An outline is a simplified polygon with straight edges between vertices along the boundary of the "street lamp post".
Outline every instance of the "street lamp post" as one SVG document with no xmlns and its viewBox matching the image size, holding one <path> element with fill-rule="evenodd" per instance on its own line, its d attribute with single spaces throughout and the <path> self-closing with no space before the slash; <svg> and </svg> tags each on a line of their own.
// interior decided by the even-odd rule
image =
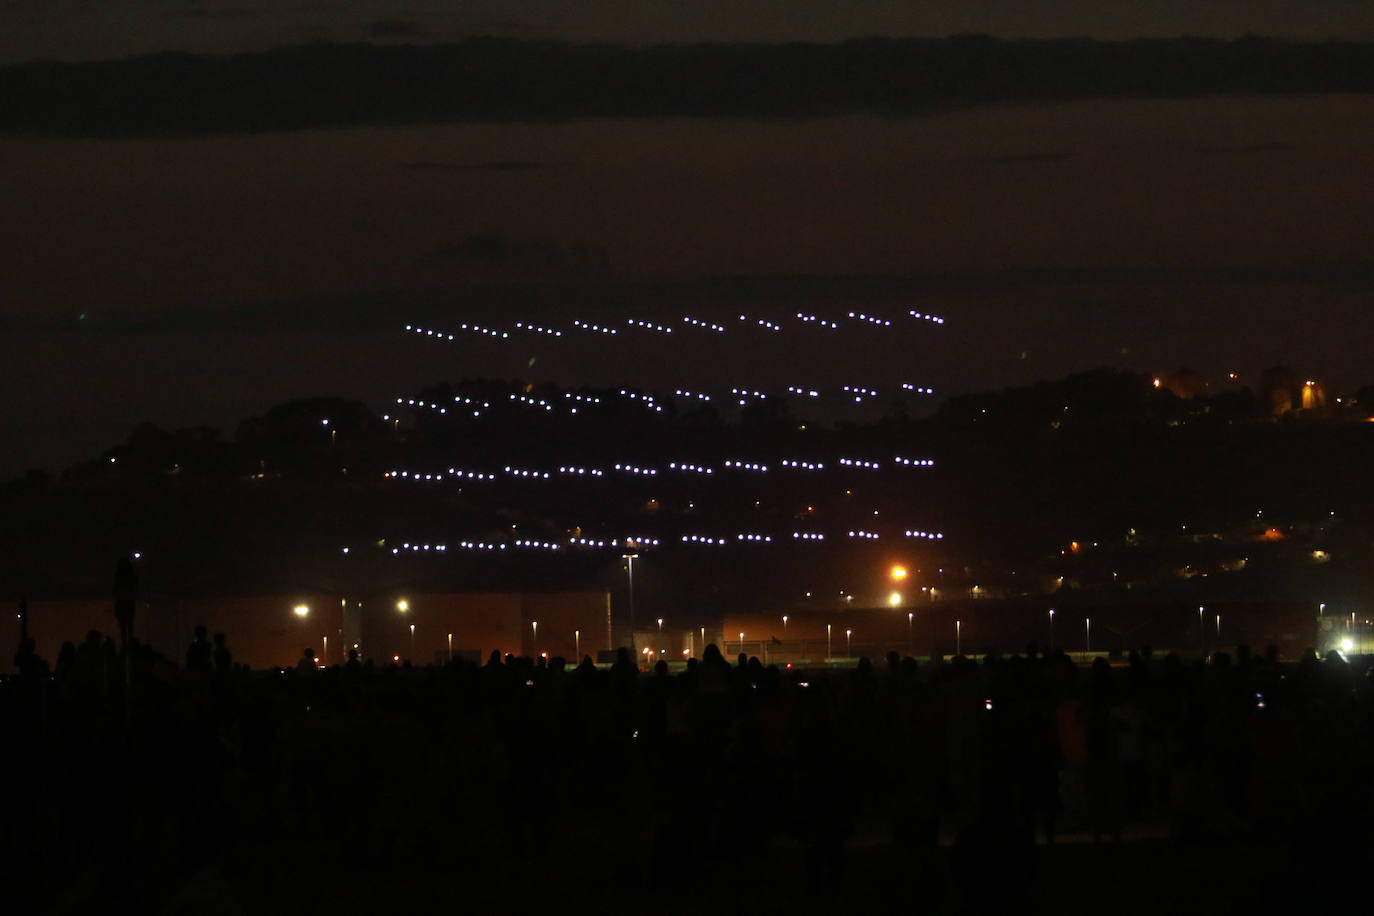
<svg viewBox="0 0 1374 916">
<path fill-rule="evenodd" d="M 576 663 L 580 664 L 581 657 L 580 648 L 580 629 L 575 629 L 574 633 L 575 637 L 575 651 Z"/>
<path fill-rule="evenodd" d="M 532 649 L 531 656 L 538 656 L 537 638 L 537 620 L 531 620 L 532 630 L 532 642 L 531 649 Z"/>
<path fill-rule="evenodd" d="M 1054 623 L 1055 611 L 1052 607 L 1048 612 L 1049 616 L 1049 647 L 1052 651 L 1054 647 Z"/>
<path fill-rule="evenodd" d="M 407 614 L 411 608 L 407 599 L 402 598 L 396 601 L 395 607 L 398 613 L 403 614 Z M 414 627 L 412 624 L 410 628 L 411 634 L 411 653 L 412 659 L 414 654 Z"/>
<path fill-rule="evenodd" d="M 962 655 L 961 646 L 961 620 L 956 620 L 956 657 L 957 657 Z"/>
<path fill-rule="evenodd" d="M 908 656 L 914 656 L 914 638 L 913 636 L 914 612 L 908 611 Z"/>
<path fill-rule="evenodd" d="M 827 660 L 832 657 L 831 641 L 832 633 L 832 625 L 828 623 L 827 626 L 827 650 L 826 654 Z"/>
<path fill-rule="evenodd" d="M 1089 617 L 1085 617 L 1085 651 L 1090 654 L 1091 652 L 1090 629 L 1090 624 L 1091 622 Z"/>
<path fill-rule="evenodd" d="M 852 644 L 851 640 L 852 634 L 852 629 L 846 629 L 846 657 L 852 657 Z"/>
<path fill-rule="evenodd" d="M 635 648 L 635 618 L 633 572 L 633 560 L 637 558 L 637 553 L 627 553 L 622 556 L 627 562 L 628 598 L 629 634 L 629 646 L 631 657 L 636 659 Z"/>
<path fill-rule="evenodd" d="M 744 639 L 745 635 L 743 631 L 740 631 L 739 636 L 739 651 L 742 655 L 744 652 Z"/>
<path fill-rule="evenodd" d="M 1200 651 L 1205 660 L 1206 655 L 1205 648 L 1205 633 L 1204 616 L 1205 608 L 1199 605 L 1198 611 L 1200 644 Z"/>
</svg>

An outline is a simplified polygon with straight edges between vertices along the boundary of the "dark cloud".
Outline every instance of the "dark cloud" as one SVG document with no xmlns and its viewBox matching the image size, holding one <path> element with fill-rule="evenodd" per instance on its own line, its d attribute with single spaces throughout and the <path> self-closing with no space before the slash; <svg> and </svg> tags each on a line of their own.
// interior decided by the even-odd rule
<svg viewBox="0 0 1374 916">
<path fill-rule="evenodd" d="M 983 162 L 998 165 L 1018 165 L 1064 162 L 1075 158 L 1078 153 L 1066 152 L 1051 152 L 1019 154 L 980 158 L 972 157 L 963 161 Z"/>
<path fill-rule="evenodd" d="M 394 38 L 412 38 L 423 34 L 423 27 L 416 21 L 400 19 L 380 19 L 369 23 L 366 28 L 366 33 L 372 37 L 385 39 Z"/>
<path fill-rule="evenodd" d="M 207 8 L 195 6 L 186 6 L 175 9 L 167 10 L 161 15 L 170 19 L 186 19 L 220 21 L 247 21 L 263 19 L 269 14 L 265 9 L 248 7 L 230 8 Z"/>
<path fill-rule="evenodd" d="M 514 240 L 497 233 L 485 233 L 471 236 L 458 244 L 438 246 L 417 258 L 416 267 L 422 271 L 451 273 L 455 271 L 472 279 L 562 277 L 600 272 L 608 266 L 608 257 L 604 251 L 582 246 L 564 246 L 548 240 Z"/>
<path fill-rule="evenodd" d="M 432 161 L 414 161 L 401 163 L 401 167 L 408 170 L 438 172 L 459 172 L 482 171 L 512 172 L 538 169 L 544 166 L 542 162 L 527 160 L 499 160 L 493 161 L 470 163 L 451 163 Z"/>
<path fill-rule="evenodd" d="M 979 35 L 945 39 L 862 39 L 839 44 L 662 46 L 641 48 L 478 38 L 452 45 L 317 44 L 221 59 L 173 53 L 87 64 L 34 63 L 0 68 L 0 131 L 73 135 L 119 135 L 251 132 L 371 124 L 663 117 L 806 118 L 850 113 L 927 114 L 959 107 L 1068 99 L 1374 93 L 1374 45 L 1336 42 L 1309 44 L 1253 38 L 1234 40 L 1183 39 L 1106 42 L 1085 40 L 1003 41 Z"/>
<path fill-rule="evenodd" d="M 1206 147 L 1199 148 L 1199 152 L 1207 154 L 1220 155 L 1236 155 L 1294 151 L 1299 148 L 1298 144 L 1277 142 L 1230 146 Z"/>
</svg>

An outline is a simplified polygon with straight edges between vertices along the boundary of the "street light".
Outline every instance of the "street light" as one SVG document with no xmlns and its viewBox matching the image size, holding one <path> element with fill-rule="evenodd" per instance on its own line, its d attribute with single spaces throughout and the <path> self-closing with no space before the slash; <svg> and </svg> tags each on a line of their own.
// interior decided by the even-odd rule
<svg viewBox="0 0 1374 916">
<path fill-rule="evenodd" d="M 580 648 L 580 629 L 575 629 L 574 633 L 575 637 L 575 656 L 578 664 L 580 662 L 581 657 Z"/>
<path fill-rule="evenodd" d="M 788 638 L 787 637 L 787 633 L 788 615 L 783 615 L 782 620 L 784 631 L 784 639 Z"/>
<path fill-rule="evenodd" d="M 891 568 L 891 578 L 896 581 L 900 581 L 906 579 L 908 575 L 907 569 L 902 566 L 898 565 Z"/>
<path fill-rule="evenodd" d="M 827 651 L 826 655 L 828 659 L 832 657 L 831 645 L 832 625 L 828 623 L 827 626 Z"/>
<path fill-rule="evenodd" d="M 1205 635 L 1204 616 L 1205 608 L 1199 605 L 1198 609 L 1200 644 L 1200 650 L 1205 658 Z"/>
<path fill-rule="evenodd" d="M 309 607 L 304 604 L 298 604 L 293 609 L 293 613 L 297 616 L 302 618 L 308 615 L 309 611 Z"/>
<path fill-rule="evenodd" d="M 889 596 L 889 605 L 893 607 L 899 607 L 902 603 L 902 595 L 898 592 L 894 591 Z"/>
<path fill-rule="evenodd" d="M 415 657 L 415 624 L 411 624 L 409 628 L 410 630 L 410 646 L 411 650 L 410 655 L 413 661 Z"/>
<path fill-rule="evenodd" d="M 913 627 L 914 617 L 914 612 L 908 612 L 908 655 L 913 657 L 914 653 Z"/>
<path fill-rule="evenodd" d="M 1087 653 L 1091 653 L 1090 630 L 1090 618 L 1085 616 L 1085 649 Z"/>
<path fill-rule="evenodd" d="M 658 631 L 661 637 L 663 625 L 663 618 L 657 618 Z"/>
<path fill-rule="evenodd" d="M 1054 646 L 1054 621 L 1055 611 L 1052 607 L 1048 612 L 1049 616 L 1049 648 L 1052 650 Z"/>
<path fill-rule="evenodd" d="M 396 608 L 398 612 L 404 613 L 408 611 L 410 606 L 406 599 L 402 598 L 396 602 Z"/>
<path fill-rule="evenodd" d="M 956 657 L 962 656 L 961 645 L 961 620 L 956 620 Z"/>
<path fill-rule="evenodd" d="M 532 654 L 536 656 L 538 652 L 537 639 L 537 620 L 531 620 L 532 630 Z"/>
<path fill-rule="evenodd" d="M 852 657 L 852 646 L 851 641 L 852 633 L 852 629 L 846 629 L 846 657 Z"/>
<path fill-rule="evenodd" d="M 451 632 L 447 634 L 448 650 L 448 658 L 451 663 L 453 656 L 452 639 L 453 635 Z"/>
</svg>

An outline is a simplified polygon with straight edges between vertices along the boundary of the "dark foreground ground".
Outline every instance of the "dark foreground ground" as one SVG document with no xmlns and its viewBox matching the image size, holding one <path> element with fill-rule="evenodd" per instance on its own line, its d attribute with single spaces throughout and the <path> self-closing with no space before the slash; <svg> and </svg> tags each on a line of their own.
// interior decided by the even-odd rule
<svg viewBox="0 0 1374 916">
<path fill-rule="evenodd" d="M 379 835 L 350 857 L 321 859 L 289 841 L 264 839 L 254 850 L 189 871 L 130 851 L 129 861 L 74 876 L 63 886 L 36 882 L 32 873 L 14 873 L 11 886 L 12 912 L 269 913 L 295 911 L 389 912 L 399 908 L 588 914 L 636 911 L 650 913 L 1044 912 L 1064 914 L 1198 912 L 1301 913 L 1368 913 L 1369 845 L 1315 852 L 1295 840 L 1223 843 L 1152 840 L 1110 845 L 1075 844 L 1010 852 L 977 847 L 905 850 L 890 847 L 847 850 L 832 873 L 818 873 L 804 850 L 762 846 L 736 859 L 712 857 L 654 872 L 640 848 L 629 842 L 605 844 L 608 837 L 528 858 L 515 856 L 476 872 L 460 857 L 445 862 L 411 848 L 424 838 Z M 400 862 L 377 847 L 405 849 L 409 860 Z"/>
<path fill-rule="evenodd" d="M 8 912 L 256 913 L 347 909 L 693 913 L 997 912 L 1369 912 L 1371 689 L 1361 670 L 1336 656 L 1286 666 L 1265 658 L 1215 656 L 1205 665 L 1133 654 L 1128 667 L 1080 669 L 1063 655 L 956 661 L 935 671 L 898 658 L 840 673 L 795 673 L 726 662 L 716 653 L 679 675 L 509 659 L 417 670 L 356 665 L 251 673 L 197 644 L 181 669 L 138 649 L 130 655 L 126 690 L 123 657 L 98 639 L 65 653 L 53 671 L 22 657 L 24 673 L 0 683 L 4 743 L 0 850 Z"/>
</svg>

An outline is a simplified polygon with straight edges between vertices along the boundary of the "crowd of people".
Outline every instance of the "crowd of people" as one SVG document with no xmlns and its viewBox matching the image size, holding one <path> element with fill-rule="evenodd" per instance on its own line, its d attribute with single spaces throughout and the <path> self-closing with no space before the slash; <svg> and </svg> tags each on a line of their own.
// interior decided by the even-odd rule
<svg viewBox="0 0 1374 916">
<path fill-rule="evenodd" d="M 516 887 L 557 874 L 594 896 L 635 881 L 748 883 L 771 855 L 792 855 L 802 885 L 818 891 L 843 885 L 858 849 L 875 848 L 922 875 L 920 896 L 935 906 L 1013 894 L 1033 883 L 1037 858 L 1056 844 L 1208 846 L 1263 843 L 1335 862 L 1366 855 L 1374 683 L 1338 653 L 1286 663 L 1241 649 L 1202 661 L 1137 651 L 1116 668 L 1100 657 L 1085 669 L 1059 651 L 921 665 L 895 654 L 845 670 L 791 670 L 741 656 L 732 664 L 713 646 L 675 672 L 662 662 L 642 672 L 624 649 L 612 667 L 510 656 L 420 668 L 358 659 L 322 668 L 308 649 L 296 667 L 255 672 L 234 664 L 227 639 L 200 628 L 179 667 L 131 638 L 125 650 L 98 632 L 63 646 L 51 668 L 26 640 L 0 690 L 7 747 L 3 756 L 5 861 L 29 883 L 78 910 L 89 895 L 199 892 L 190 877 L 212 873 L 244 895 L 325 874 L 364 885 L 378 876 L 440 876 L 445 887 Z"/>
</svg>

